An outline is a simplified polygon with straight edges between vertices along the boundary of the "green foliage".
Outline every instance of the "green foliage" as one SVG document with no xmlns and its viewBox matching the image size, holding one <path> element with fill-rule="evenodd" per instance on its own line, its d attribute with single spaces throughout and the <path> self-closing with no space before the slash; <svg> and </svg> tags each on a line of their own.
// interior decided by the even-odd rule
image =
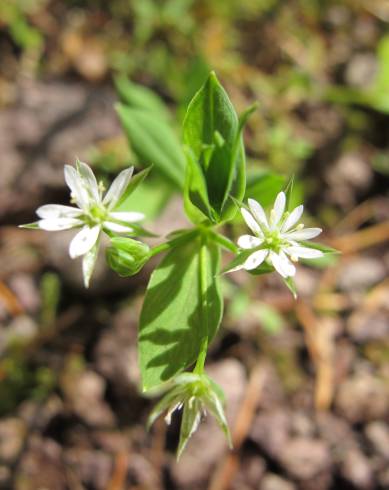
<svg viewBox="0 0 389 490">
<path fill-rule="evenodd" d="M 183 187 L 185 161 L 181 147 L 173 130 L 163 117 L 160 117 L 158 113 L 145 109 L 129 107 L 119 103 L 116 108 L 122 124 L 132 148 L 139 160 L 144 165 L 149 165 L 153 164 L 158 171 L 179 187 Z"/>
<path fill-rule="evenodd" d="M 222 314 L 222 301 L 218 276 L 220 253 L 218 247 L 210 243 L 204 244 L 200 235 L 188 243 L 178 245 L 169 252 L 152 274 L 146 293 L 140 320 L 139 344 L 142 381 L 144 392 L 168 380 L 193 363 L 199 355 L 205 338 L 209 343 L 218 329 Z"/>
<path fill-rule="evenodd" d="M 232 216 L 235 212 L 233 205 L 228 199 L 230 194 L 237 199 L 243 199 L 245 187 L 245 159 L 241 134 L 246 117 L 246 113 L 241 124 L 227 94 L 217 79 L 215 74 L 211 73 L 204 85 L 196 94 L 189 105 L 184 122 L 184 142 L 187 152 L 187 169 L 184 193 L 185 199 L 185 207 L 189 217 L 195 222 L 202 221 L 198 211 L 202 213 L 202 219 L 207 218 L 212 222 L 217 223 Z"/>
</svg>

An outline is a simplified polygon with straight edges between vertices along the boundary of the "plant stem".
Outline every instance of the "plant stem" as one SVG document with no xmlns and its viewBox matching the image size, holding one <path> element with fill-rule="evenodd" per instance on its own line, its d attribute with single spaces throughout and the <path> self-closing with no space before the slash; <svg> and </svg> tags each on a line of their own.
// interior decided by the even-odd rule
<svg viewBox="0 0 389 490">
<path fill-rule="evenodd" d="M 205 232 L 201 237 L 201 244 L 199 254 L 199 280 L 200 290 L 201 306 L 201 321 L 205 334 L 201 342 L 200 352 L 199 353 L 194 370 L 195 374 L 203 374 L 208 345 L 208 313 L 207 290 L 207 273 L 206 246 L 207 235 Z"/>
</svg>

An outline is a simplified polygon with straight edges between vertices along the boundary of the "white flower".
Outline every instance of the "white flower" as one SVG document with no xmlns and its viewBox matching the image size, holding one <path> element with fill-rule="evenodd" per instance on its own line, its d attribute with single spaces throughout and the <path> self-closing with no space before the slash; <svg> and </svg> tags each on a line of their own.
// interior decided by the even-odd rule
<svg viewBox="0 0 389 490">
<path fill-rule="evenodd" d="M 143 220 L 144 214 L 137 212 L 129 212 L 113 211 L 126 190 L 130 182 L 133 172 L 133 167 L 125 169 L 117 176 L 104 196 L 102 186 L 98 184 L 93 172 L 87 164 L 77 161 L 76 168 L 66 164 L 64 171 L 65 180 L 71 191 L 71 199 L 78 207 L 50 204 L 39 207 L 36 212 L 40 219 L 36 224 L 41 229 L 49 231 L 55 231 L 73 228 L 81 228 L 71 241 L 69 248 L 70 258 L 75 258 L 83 256 L 83 270 L 85 286 L 88 287 L 90 278 L 94 267 L 97 255 L 99 238 L 102 231 L 118 233 L 128 233 L 134 231 L 130 224 Z"/>
<path fill-rule="evenodd" d="M 323 253 L 316 249 L 305 246 L 298 242 L 314 238 L 323 231 L 319 228 L 304 228 L 303 224 L 297 224 L 303 214 L 303 205 L 299 205 L 290 213 L 285 212 L 286 197 L 284 192 L 280 192 L 277 197 L 268 219 L 261 205 L 253 199 L 248 199 L 249 211 L 244 208 L 240 210 L 246 223 L 254 235 L 244 235 L 240 236 L 237 243 L 241 249 L 256 249 L 244 262 L 233 270 L 243 269 L 252 270 L 257 268 L 265 261 L 274 267 L 277 272 L 285 278 L 295 275 L 296 269 L 292 262 L 297 262 L 299 258 L 310 259 L 322 257 Z"/>
</svg>

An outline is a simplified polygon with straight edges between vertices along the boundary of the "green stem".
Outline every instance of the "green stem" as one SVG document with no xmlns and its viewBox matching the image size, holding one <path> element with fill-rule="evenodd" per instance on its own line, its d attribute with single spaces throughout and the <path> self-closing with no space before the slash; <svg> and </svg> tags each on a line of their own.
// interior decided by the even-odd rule
<svg viewBox="0 0 389 490">
<path fill-rule="evenodd" d="M 238 247 L 229 239 L 223 235 L 220 234 L 212 230 L 209 230 L 209 233 L 212 239 L 221 246 L 225 249 L 231 251 L 231 252 L 236 254 L 238 251 Z"/>
<path fill-rule="evenodd" d="M 152 257 L 160 253 L 164 252 L 173 248 L 180 244 L 185 243 L 185 242 L 190 240 L 198 233 L 197 229 L 193 228 L 195 229 L 189 231 L 185 234 L 176 238 L 174 238 L 154 247 L 150 250 L 150 257 Z"/>
<path fill-rule="evenodd" d="M 206 246 L 207 235 L 205 232 L 201 238 L 201 244 L 199 254 L 199 273 L 200 295 L 202 307 L 201 310 L 201 321 L 204 328 L 205 334 L 201 342 L 200 352 L 199 353 L 194 370 L 195 374 L 203 374 L 208 346 L 208 315 L 207 292 L 207 275 Z"/>
</svg>

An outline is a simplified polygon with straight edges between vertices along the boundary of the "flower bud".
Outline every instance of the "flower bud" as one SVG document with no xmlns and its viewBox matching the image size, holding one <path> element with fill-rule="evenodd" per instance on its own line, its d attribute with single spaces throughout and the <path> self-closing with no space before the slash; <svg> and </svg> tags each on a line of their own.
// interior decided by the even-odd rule
<svg viewBox="0 0 389 490">
<path fill-rule="evenodd" d="M 231 438 L 226 418 L 223 410 L 224 400 L 224 396 L 220 387 L 205 374 L 186 373 L 182 373 L 175 378 L 170 385 L 171 389 L 165 395 L 155 407 L 151 413 L 148 422 L 148 426 L 152 425 L 155 421 L 163 412 L 167 412 L 165 419 L 168 424 L 170 424 L 172 412 L 182 408 L 183 412 L 181 421 L 180 436 L 177 454 L 178 459 L 184 450 L 189 439 L 197 429 L 202 417 L 208 412 L 212 414 L 216 419 L 218 424 L 223 431 L 231 448 Z"/>
<path fill-rule="evenodd" d="M 111 245 L 106 252 L 106 259 L 110 267 L 122 277 L 126 277 L 134 275 L 141 270 L 150 257 L 150 249 L 148 245 L 136 240 L 124 237 L 113 237 L 111 240 Z"/>
</svg>

